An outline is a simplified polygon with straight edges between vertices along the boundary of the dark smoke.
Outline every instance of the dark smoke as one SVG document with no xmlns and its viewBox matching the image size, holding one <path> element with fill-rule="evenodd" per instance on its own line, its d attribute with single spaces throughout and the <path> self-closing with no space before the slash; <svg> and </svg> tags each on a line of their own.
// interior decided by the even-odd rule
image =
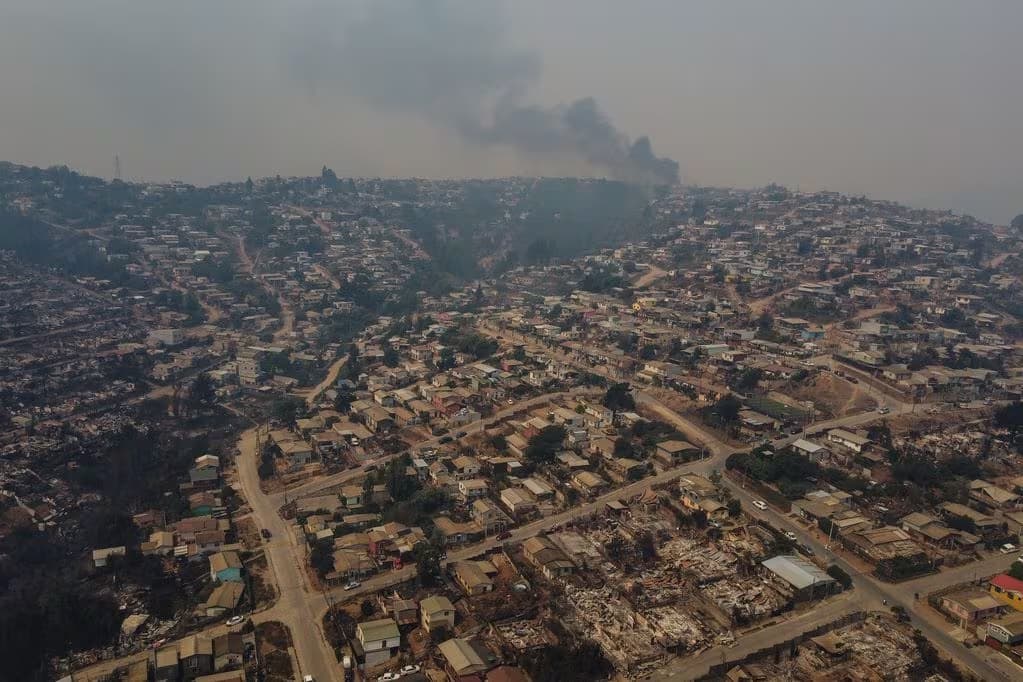
<svg viewBox="0 0 1023 682">
<path fill-rule="evenodd" d="M 507 145 L 529 156 L 574 156 L 618 179 L 642 183 L 678 183 L 679 163 L 655 155 L 646 136 L 633 140 L 617 129 L 591 96 L 551 109 L 525 103 L 524 93 L 538 81 L 541 70 L 537 56 L 507 46 L 498 5 L 490 0 L 414 0 L 371 0 L 363 16 L 346 22 L 329 12 L 310 15 L 306 29 L 296 36 L 291 63 L 313 89 L 323 84 L 338 85 L 355 93 L 381 110 L 418 115 L 452 130 L 471 143 L 485 145 Z M 348 24 L 339 36 L 334 27 L 343 22 Z"/>
</svg>

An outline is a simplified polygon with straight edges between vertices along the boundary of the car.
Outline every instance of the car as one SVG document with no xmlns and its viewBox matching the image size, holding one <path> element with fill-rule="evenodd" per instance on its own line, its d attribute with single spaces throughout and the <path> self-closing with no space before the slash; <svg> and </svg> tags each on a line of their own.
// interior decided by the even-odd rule
<svg viewBox="0 0 1023 682">
<path fill-rule="evenodd" d="M 350 591 L 359 588 L 362 584 L 358 581 L 353 580 L 344 585 L 343 589 L 346 591 Z"/>
<path fill-rule="evenodd" d="M 877 413 L 882 415 L 887 414 L 891 412 L 890 408 L 889 408 L 885 406 L 881 406 L 877 408 Z"/>
<path fill-rule="evenodd" d="M 438 442 L 441 444 L 446 444 L 452 442 L 453 438 L 450 436 L 445 435 Z"/>
<path fill-rule="evenodd" d="M 395 680 L 399 680 L 401 677 L 401 673 L 391 672 L 387 672 L 377 677 L 377 682 L 391 682 Z"/>
<path fill-rule="evenodd" d="M 267 540 L 268 540 L 272 537 L 272 533 L 269 529 L 263 528 L 260 532 L 262 537 Z"/>
<path fill-rule="evenodd" d="M 766 510 L 768 508 L 767 507 L 766 503 L 761 500 L 754 500 L 752 504 L 758 509 L 762 510 Z"/>
<path fill-rule="evenodd" d="M 786 531 L 785 533 L 785 537 L 790 540 L 790 541 L 795 542 L 797 541 L 797 537 L 794 532 L 790 531 Z"/>
<path fill-rule="evenodd" d="M 459 431 L 455 433 L 455 437 L 457 438 L 461 438 L 466 436 L 468 432 L 464 431 Z"/>
<path fill-rule="evenodd" d="M 303 682 L 315 682 L 314 676 L 310 675 L 306 675 L 304 676 L 303 677 Z"/>
<path fill-rule="evenodd" d="M 226 624 L 228 627 L 238 625 L 246 621 L 246 617 L 241 615 L 237 615 L 227 619 Z"/>
<path fill-rule="evenodd" d="M 399 670 L 402 675 L 409 675 L 414 674 L 420 672 L 420 665 L 406 665 Z"/>
<path fill-rule="evenodd" d="M 813 550 L 809 545 L 803 544 L 801 547 L 802 551 L 808 556 L 815 556 L 815 552 Z"/>
<path fill-rule="evenodd" d="M 1000 551 L 1003 554 L 1009 554 L 1014 552 L 1018 549 L 1014 545 L 1010 543 L 1006 543 L 1001 546 Z"/>
<path fill-rule="evenodd" d="M 515 401 L 513 401 L 515 400 L 510 398 L 506 401 L 508 405 L 513 405 Z"/>
<path fill-rule="evenodd" d="M 504 531 L 499 534 L 498 533 L 497 539 L 502 540 L 504 540 L 512 537 L 512 533 L 509 531 Z"/>
</svg>

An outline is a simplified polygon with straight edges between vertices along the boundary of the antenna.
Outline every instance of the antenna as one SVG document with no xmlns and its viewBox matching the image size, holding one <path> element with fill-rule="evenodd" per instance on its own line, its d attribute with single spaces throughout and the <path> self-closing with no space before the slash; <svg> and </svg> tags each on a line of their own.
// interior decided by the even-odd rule
<svg viewBox="0 0 1023 682">
<path fill-rule="evenodd" d="M 115 155 L 114 160 L 114 179 L 118 180 L 122 180 L 121 165 L 119 155 Z"/>
</svg>

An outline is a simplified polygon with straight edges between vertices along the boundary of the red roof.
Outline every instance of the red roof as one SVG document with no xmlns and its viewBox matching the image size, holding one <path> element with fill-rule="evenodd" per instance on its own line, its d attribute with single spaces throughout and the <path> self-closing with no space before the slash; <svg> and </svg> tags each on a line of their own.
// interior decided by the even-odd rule
<svg viewBox="0 0 1023 682">
<path fill-rule="evenodd" d="M 1012 577 L 1006 574 L 1001 574 L 994 577 L 990 580 L 990 584 L 998 587 L 1003 590 L 1023 593 L 1023 581 Z"/>
</svg>

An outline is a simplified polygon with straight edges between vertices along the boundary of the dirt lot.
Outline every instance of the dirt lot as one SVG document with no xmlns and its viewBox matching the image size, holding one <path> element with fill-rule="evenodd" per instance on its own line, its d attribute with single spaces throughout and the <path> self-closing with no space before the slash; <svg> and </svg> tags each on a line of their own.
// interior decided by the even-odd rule
<svg viewBox="0 0 1023 682">
<path fill-rule="evenodd" d="M 824 372 L 798 385 L 785 387 L 778 389 L 785 395 L 797 401 L 813 400 L 817 410 L 827 417 L 840 417 L 870 410 L 876 408 L 876 401 L 859 385 L 855 385 L 830 373 Z"/>
<path fill-rule="evenodd" d="M 258 609 L 271 605 L 276 598 L 277 594 L 265 555 L 261 554 L 245 566 L 251 577 L 253 594 L 254 609 Z"/>
<path fill-rule="evenodd" d="M 242 544 L 246 550 L 252 551 L 258 549 L 261 545 L 261 539 L 259 534 L 259 530 L 251 517 L 245 517 L 235 521 L 235 528 L 238 540 Z"/>
<path fill-rule="evenodd" d="M 256 625 L 256 632 L 260 657 L 264 663 L 267 673 L 265 678 L 266 682 L 289 682 L 294 679 L 293 665 L 289 651 L 292 642 L 290 630 L 283 623 L 273 621 Z"/>
</svg>

